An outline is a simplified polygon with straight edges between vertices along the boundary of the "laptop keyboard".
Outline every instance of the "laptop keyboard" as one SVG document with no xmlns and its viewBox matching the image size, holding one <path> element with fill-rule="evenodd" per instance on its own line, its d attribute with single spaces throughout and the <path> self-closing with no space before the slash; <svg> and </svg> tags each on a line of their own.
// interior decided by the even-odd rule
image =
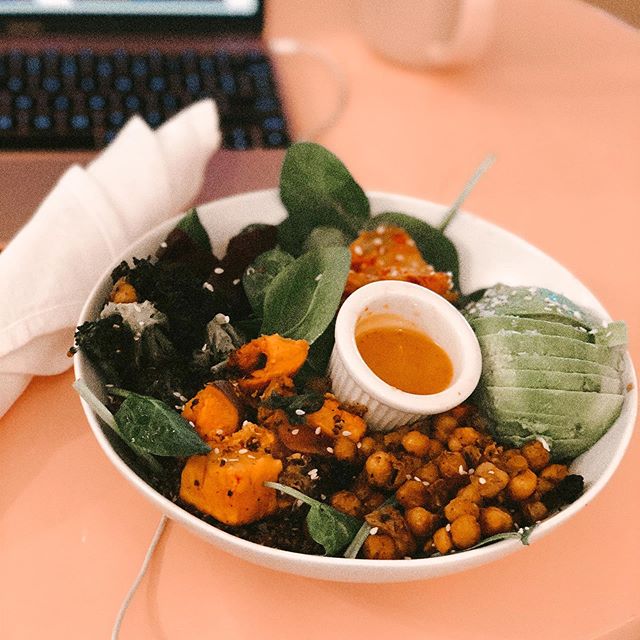
<svg viewBox="0 0 640 640">
<path fill-rule="evenodd" d="M 143 55 L 133 54 L 120 50 L 105 54 L 84 50 L 76 54 L 48 51 L 37 55 L 20 51 L 0 53 L 0 149 L 100 149 L 110 142 L 132 114 L 138 114 L 154 129 L 179 110 L 204 97 L 214 97 L 219 110 L 224 148 L 237 150 L 286 147 L 290 143 L 269 60 L 261 51 L 253 51 L 240 54 L 217 51 L 210 54 L 192 51 L 170 54 L 153 51 Z"/>
</svg>

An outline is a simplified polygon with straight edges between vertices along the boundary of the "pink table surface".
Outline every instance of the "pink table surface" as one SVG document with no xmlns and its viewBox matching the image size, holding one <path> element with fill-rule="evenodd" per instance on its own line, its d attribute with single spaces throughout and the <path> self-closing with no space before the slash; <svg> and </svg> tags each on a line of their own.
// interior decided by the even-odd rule
<svg viewBox="0 0 640 640">
<path fill-rule="evenodd" d="M 433 73 L 400 68 L 374 56 L 359 38 L 349 3 L 272 0 L 267 15 L 269 35 L 292 35 L 330 51 L 344 65 L 352 95 L 341 121 L 320 140 L 343 159 L 363 186 L 449 202 L 480 158 L 492 150 L 499 160 L 471 197 L 467 209 L 518 234 L 561 261 L 596 294 L 613 316 L 629 323 L 632 358 L 640 362 L 638 275 L 640 190 L 640 40 L 637 32 L 574 0 L 503 0 L 499 5 L 497 30 L 491 51 L 482 62 L 465 71 Z M 592 640 L 624 624 L 626 630 L 610 637 L 640 639 L 640 629 L 630 620 L 640 615 L 640 467 L 640 437 L 636 435 L 616 474 L 601 494 L 571 521 L 538 542 L 501 561 L 460 574 L 418 583 L 390 585 L 349 585 L 303 579 L 257 567 L 223 553 L 171 523 L 123 625 L 121 638 L 306 638 L 399 638 Z M 0 637 L 4 639 L 108 638 L 119 604 L 137 572 L 160 515 L 112 469 L 91 434 L 67 374 L 35 381 L 0 423 Z M 300 130 L 322 118 L 335 96 L 331 79 L 317 61 L 300 59 L 286 62 L 284 76 L 294 124 Z"/>
</svg>

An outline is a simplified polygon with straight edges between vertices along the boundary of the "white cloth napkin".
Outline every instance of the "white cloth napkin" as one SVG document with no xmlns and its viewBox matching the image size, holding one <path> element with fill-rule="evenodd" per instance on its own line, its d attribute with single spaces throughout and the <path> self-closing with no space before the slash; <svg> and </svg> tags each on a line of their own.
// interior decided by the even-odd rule
<svg viewBox="0 0 640 640">
<path fill-rule="evenodd" d="M 130 243 L 154 226 L 188 208 L 202 187 L 207 162 L 221 142 L 216 106 L 212 100 L 203 100 L 184 110 L 154 132 L 138 117 L 132 118 L 109 147 L 85 168 L 73 166 L 65 173 L 28 223 L 0 255 L 0 417 L 6 412 L 34 376 L 59 374 L 72 365 L 66 354 L 73 341 L 74 329 L 84 301 L 100 275 Z"/>
</svg>

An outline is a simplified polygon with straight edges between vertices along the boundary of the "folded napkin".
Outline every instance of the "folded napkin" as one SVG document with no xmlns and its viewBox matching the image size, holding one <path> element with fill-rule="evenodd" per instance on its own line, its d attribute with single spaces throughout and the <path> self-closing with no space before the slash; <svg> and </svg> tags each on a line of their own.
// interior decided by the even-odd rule
<svg viewBox="0 0 640 640">
<path fill-rule="evenodd" d="M 0 255 L 0 417 L 4 414 L 27 385 L 33 375 L 57 375 L 72 365 L 66 354 L 73 341 L 74 328 L 85 300 L 102 272 L 133 241 L 154 226 L 188 208 L 202 187 L 207 161 L 220 144 L 217 109 L 213 100 L 203 100 L 184 110 L 154 132 L 138 117 L 132 118 L 109 147 L 85 168 L 73 166 L 65 173 L 28 223 Z"/>
</svg>

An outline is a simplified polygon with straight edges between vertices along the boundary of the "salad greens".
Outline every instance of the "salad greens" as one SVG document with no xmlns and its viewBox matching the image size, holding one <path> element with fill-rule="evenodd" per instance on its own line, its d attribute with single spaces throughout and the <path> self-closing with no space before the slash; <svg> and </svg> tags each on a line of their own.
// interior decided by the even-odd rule
<svg viewBox="0 0 640 640">
<path fill-rule="evenodd" d="M 309 251 L 284 268 L 269 284 L 265 291 L 263 324 L 260 331 L 266 335 L 276 333 L 288 338 L 303 339 L 312 344 L 325 330 L 333 320 L 341 300 L 350 266 L 350 252 L 344 247 L 326 247 Z"/>
<path fill-rule="evenodd" d="M 329 505 L 318 501 L 291 487 L 275 482 L 265 482 L 265 486 L 279 491 L 297 499 L 310 506 L 306 519 L 309 534 L 313 539 L 324 547 L 327 555 L 335 555 L 345 548 L 354 537 L 361 527 L 361 521 L 337 510 Z"/>
</svg>

